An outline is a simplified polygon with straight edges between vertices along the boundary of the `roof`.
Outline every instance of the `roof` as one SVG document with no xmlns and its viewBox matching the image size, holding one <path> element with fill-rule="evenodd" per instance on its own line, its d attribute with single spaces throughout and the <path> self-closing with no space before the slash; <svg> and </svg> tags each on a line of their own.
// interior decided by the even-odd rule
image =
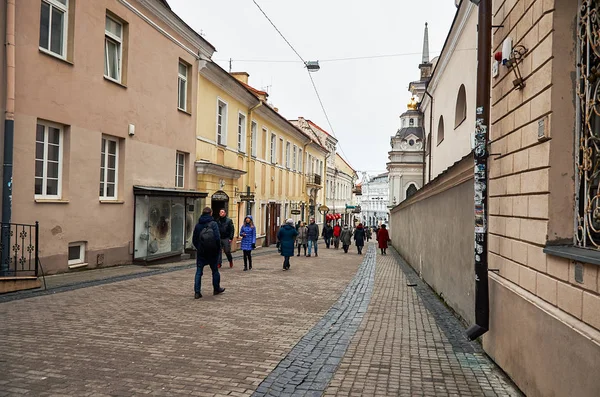
<svg viewBox="0 0 600 397">
<path fill-rule="evenodd" d="M 403 139 L 411 135 L 413 135 L 421 139 L 422 139 L 424 135 L 423 132 L 423 128 L 421 127 L 404 127 L 406 128 L 399 129 L 394 137 L 397 138 Z"/>
<path fill-rule="evenodd" d="M 240 81 L 241 84 L 246 88 L 251 91 L 255 94 L 260 95 L 264 95 L 262 96 L 268 97 L 268 93 L 264 91 L 259 90 L 245 83 Z"/>
<path fill-rule="evenodd" d="M 197 32 L 192 28 L 178 15 L 173 11 L 167 1 L 168 0 L 159 0 L 160 3 L 165 6 L 172 15 L 188 29 L 192 32 L 193 32 L 196 37 L 205 43 L 212 48 L 213 51 L 216 51 L 216 48 L 209 42 L 199 33 Z"/>
<path fill-rule="evenodd" d="M 306 120 L 309 124 L 313 126 L 326 134 L 326 135 L 331 136 L 329 133 L 315 123 L 310 120 Z"/>
<path fill-rule="evenodd" d="M 401 115 L 400 117 L 413 116 L 417 117 L 421 116 L 421 112 L 417 110 L 408 110 L 402 114 Z"/>
</svg>

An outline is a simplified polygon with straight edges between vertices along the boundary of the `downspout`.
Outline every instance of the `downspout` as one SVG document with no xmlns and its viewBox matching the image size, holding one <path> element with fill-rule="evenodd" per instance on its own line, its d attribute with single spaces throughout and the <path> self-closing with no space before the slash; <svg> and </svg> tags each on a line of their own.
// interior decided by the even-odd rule
<svg viewBox="0 0 600 397">
<path fill-rule="evenodd" d="M 6 106 L 4 126 L 3 171 L 2 208 L 2 245 L 6 247 L 10 246 L 8 229 L 5 234 L 5 228 L 9 229 L 12 215 L 12 190 L 13 168 L 14 126 L 15 100 L 15 71 L 16 67 L 15 50 L 15 21 L 16 7 L 15 0 L 7 0 L 6 13 Z M 4 275 L 8 273 L 8 261 L 9 249 L 2 250 L 2 258 L 0 270 L 0 275 Z"/>
<path fill-rule="evenodd" d="M 250 169 L 252 154 L 252 116 L 254 111 L 263 105 L 263 101 L 259 99 L 259 103 L 249 109 L 248 113 L 247 124 L 247 143 L 246 141 L 247 147 L 246 165 L 247 171 L 247 182 L 246 186 L 250 186 L 251 190 L 255 187 L 251 186 L 250 173 Z M 249 206 L 247 201 L 246 203 L 246 215 L 252 215 L 249 212 Z M 255 142 L 256 145 L 259 142 Z"/>
<path fill-rule="evenodd" d="M 491 29 L 492 19 L 491 0 L 482 0 L 479 4 L 478 39 L 478 58 L 476 111 L 475 144 L 474 154 L 475 162 L 474 183 L 475 223 L 475 323 L 466 332 L 468 339 L 474 340 L 489 331 L 489 301 L 488 278 L 488 236 L 487 232 L 488 218 L 488 156 L 490 107 L 491 75 Z"/>
<path fill-rule="evenodd" d="M 430 111 L 430 115 L 429 132 L 433 138 L 432 128 L 433 124 L 433 117 L 434 99 L 432 95 L 425 89 L 425 94 L 430 98 L 431 102 Z M 429 143 L 430 147 L 429 152 L 429 161 L 428 174 L 428 178 L 427 182 L 431 181 L 432 157 L 433 148 L 430 141 Z M 425 153 L 427 150 L 427 145 L 424 149 L 423 162 L 423 187 L 425 184 L 425 176 L 426 158 Z M 428 143 L 427 137 L 425 137 L 425 145 L 429 144 Z M 424 135 L 427 136 L 427 134 Z"/>
</svg>

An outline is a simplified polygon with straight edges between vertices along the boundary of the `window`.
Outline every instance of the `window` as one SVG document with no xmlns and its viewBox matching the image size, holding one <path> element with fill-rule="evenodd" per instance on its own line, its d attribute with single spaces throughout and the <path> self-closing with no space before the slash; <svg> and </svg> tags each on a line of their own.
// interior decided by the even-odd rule
<svg viewBox="0 0 600 397">
<path fill-rule="evenodd" d="M 414 126 L 414 119 L 412 118 L 410 118 L 409 122 L 409 126 L 412 127 Z"/>
<path fill-rule="evenodd" d="M 226 146 L 227 136 L 227 104 L 219 99 L 217 102 L 217 142 L 218 144 Z"/>
<path fill-rule="evenodd" d="M 83 242 L 76 243 L 70 243 L 68 249 L 68 265 L 74 265 L 81 264 L 85 263 L 85 258 L 86 244 Z"/>
<path fill-rule="evenodd" d="M 257 123 L 253 121 L 252 120 L 251 127 L 251 154 L 254 158 L 255 157 L 257 156 Z"/>
<path fill-rule="evenodd" d="M 176 155 L 176 187 L 179 188 L 183 188 L 185 180 L 184 176 L 185 172 L 185 153 L 177 152 Z"/>
<path fill-rule="evenodd" d="M 262 158 L 265 160 L 267 160 L 268 147 L 267 143 L 268 141 L 268 130 L 264 127 L 262 128 L 263 134 L 263 149 L 262 147 L 263 154 Z"/>
<path fill-rule="evenodd" d="M 111 80 L 121 83 L 122 53 L 122 47 L 123 25 L 119 22 L 106 15 L 105 24 L 105 67 L 104 76 Z"/>
<path fill-rule="evenodd" d="M 39 48 L 45 51 L 56 55 L 61 58 L 66 58 L 67 29 L 68 17 L 68 0 L 42 0 L 41 5 L 39 44 Z"/>
<path fill-rule="evenodd" d="M 464 85 L 461 85 L 458 93 L 455 112 L 455 128 L 461 125 L 466 118 L 467 107 L 466 100 L 466 90 Z"/>
<path fill-rule="evenodd" d="M 187 90 L 188 66 L 180 61 L 179 63 L 178 70 L 178 108 L 184 111 L 187 111 Z"/>
<path fill-rule="evenodd" d="M 35 196 L 42 198 L 61 198 L 61 186 L 63 147 L 63 127 L 54 124 L 38 122 L 36 132 L 35 182 Z"/>
<path fill-rule="evenodd" d="M 118 160 L 118 142 L 115 138 L 103 137 L 102 139 L 101 156 L 101 161 L 100 184 L 99 195 L 101 199 L 113 200 L 117 198 L 117 182 Z"/>
<path fill-rule="evenodd" d="M 237 148 L 239 152 L 245 153 L 246 147 L 246 117 L 243 113 L 238 113 L 238 123 L 237 144 Z"/>
<path fill-rule="evenodd" d="M 296 171 L 297 169 L 297 146 L 295 145 L 293 146 L 293 150 L 292 167 L 293 171 Z"/>
<path fill-rule="evenodd" d="M 417 191 L 417 187 L 413 184 L 410 184 L 406 191 L 406 197 L 407 199 L 414 195 Z"/>
<path fill-rule="evenodd" d="M 279 154 L 278 161 L 279 159 L 278 163 L 279 165 L 283 164 L 284 160 L 284 144 L 283 146 L 284 139 L 282 138 L 280 138 Z"/>
<path fill-rule="evenodd" d="M 271 151 L 270 154 L 271 162 L 272 164 L 276 163 L 276 135 L 273 133 L 271 133 L 270 147 Z"/>
<path fill-rule="evenodd" d="M 303 171 L 303 154 L 302 149 L 299 149 L 299 156 L 298 171 L 301 172 Z"/>
<path fill-rule="evenodd" d="M 438 146 L 443 140 L 444 138 L 444 121 L 443 116 L 440 116 L 439 122 L 438 124 L 437 143 Z"/>
<path fill-rule="evenodd" d="M 285 164 L 286 168 L 290 168 L 291 149 L 291 144 L 290 142 L 286 142 L 286 149 L 285 160 Z"/>
</svg>

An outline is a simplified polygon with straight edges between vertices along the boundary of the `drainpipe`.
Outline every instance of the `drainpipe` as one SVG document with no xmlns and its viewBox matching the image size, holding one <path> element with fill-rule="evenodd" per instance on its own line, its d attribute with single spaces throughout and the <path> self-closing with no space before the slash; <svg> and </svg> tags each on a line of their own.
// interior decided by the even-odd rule
<svg viewBox="0 0 600 397">
<path fill-rule="evenodd" d="M 487 210 L 488 206 L 488 151 L 489 135 L 488 130 L 490 115 L 491 56 L 491 25 L 492 19 L 491 0 L 482 0 L 479 4 L 478 39 L 478 58 L 476 111 L 475 144 L 474 154 L 475 162 L 474 185 L 475 219 L 475 323 L 466 332 L 468 339 L 474 340 L 489 331 L 489 302 L 488 279 L 488 236 L 487 232 L 488 218 Z"/>
<path fill-rule="evenodd" d="M 433 138 L 432 128 L 433 124 L 433 115 L 434 99 L 432 95 L 425 89 L 425 94 L 429 97 L 431 101 L 430 110 L 430 115 L 429 132 Z M 428 145 L 427 137 L 426 133 L 424 141 L 425 145 L 423 157 L 423 187 L 425 184 L 425 176 L 426 158 L 425 153 L 427 149 L 427 143 Z M 432 147 L 431 142 L 429 142 L 430 147 L 429 154 L 429 159 L 428 178 L 427 182 L 431 181 L 432 157 L 433 148 Z"/>
<path fill-rule="evenodd" d="M 261 99 L 259 102 L 248 110 L 247 125 L 247 132 L 246 130 L 247 138 L 247 148 L 246 159 L 247 177 L 247 182 L 246 186 L 253 188 L 251 185 L 252 181 L 250 179 L 250 169 L 252 154 L 252 118 L 253 112 L 257 109 L 262 106 L 263 102 Z M 249 209 L 249 202 L 246 202 L 246 215 L 251 215 Z M 258 136 L 255 138 L 258 139 Z M 257 142 L 254 143 L 257 145 Z"/>
<path fill-rule="evenodd" d="M 15 0 L 7 0 L 6 11 L 6 104 L 4 127 L 3 172 L 2 207 L 2 216 L 1 220 L 2 224 L 2 244 L 5 248 L 9 246 L 9 235 L 8 231 L 10 227 L 12 212 L 13 147 L 14 145 L 14 123 L 15 101 L 15 68 L 16 64 L 15 57 Z M 2 258 L 0 270 L 0 275 L 8 274 L 8 266 L 7 259 L 10 251 L 7 248 L 2 251 Z"/>
</svg>

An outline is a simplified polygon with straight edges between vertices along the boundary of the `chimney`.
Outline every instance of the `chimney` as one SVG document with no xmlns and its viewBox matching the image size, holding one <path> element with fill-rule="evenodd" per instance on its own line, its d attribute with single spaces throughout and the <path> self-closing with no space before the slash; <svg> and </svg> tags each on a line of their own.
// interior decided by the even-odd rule
<svg viewBox="0 0 600 397">
<path fill-rule="evenodd" d="M 249 74 L 245 72 L 232 72 L 231 75 L 239 81 L 245 84 L 248 84 L 249 78 Z"/>
</svg>

